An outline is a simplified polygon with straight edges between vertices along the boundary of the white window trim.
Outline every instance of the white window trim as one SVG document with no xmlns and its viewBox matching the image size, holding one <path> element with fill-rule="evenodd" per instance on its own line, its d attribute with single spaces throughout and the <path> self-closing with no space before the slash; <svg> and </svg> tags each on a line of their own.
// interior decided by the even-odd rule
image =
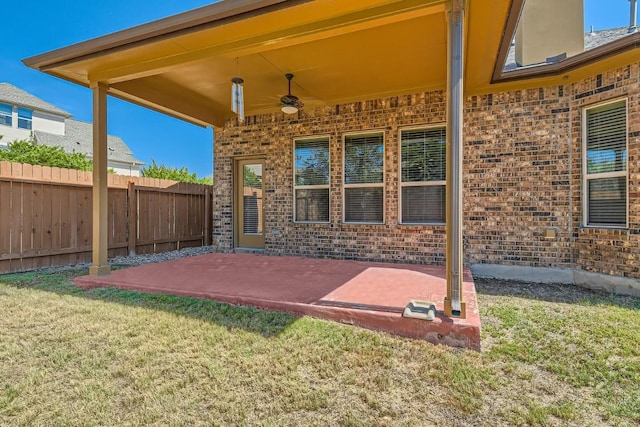
<svg viewBox="0 0 640 427">
<path fill-rule="evenodd" d="M 342 136 L 342 174 L 341 178 L 342 186 L 342 223 L 350 225 L 382 225 L 386 224 L 386 166 L 386 135 L 384 129 L 373 129 L 367 130 L 344 133 Z M 346 138 L 352 136 L 378 135 L 382 135 L 383 153 L 383 174 L 381 183 L 351 184 L 345 184 L 345 178 L 346 146 Z M 383 190 L 382 196 L 383 200 L 383 206 L 382 204 L 383 213 L 382 222 L 360 222 L 346 221 L 346 191 L 344 191 L 349 188 L 382 188 Z"/>
<path fill-rule="evenodd" d="M 331 209 L 332 205 L 331 198 L 331 156 L 331 135 L 312 135 L 314 136 L 309 136 L 294 138 L 292 150 L 293 150 L 292 164 L 293 172 L 293 211 L 292 213 L 293 223 L 300 224 L 331 224 Z M 329 168 L 329 182 L 325 185 L 310 185 L 302 186 L 296 185 L 296 159 L 295 155 L 296 147 L 296 142 L 308 140 L 316 140 L 319 139 L 328 139 L 328 148 L 329 154 L 328 158 Z M 298 221 L 296 215 L 297 210 L 296 203 L 296 189 L 306 189 L 310 190 L 317 189 L 327 189 L 329 192 L 328 217 L 328 221 Z"/>
<path fill-rule="evenodd" d="M 412 186 L 444 186 L 446 192 L 446 180 L 440 181 L 425 181 L 402 183 L 402 131 L 421 130 L 444 128 L 446 133 L 446 122 L 424 125 L 419 125 L 407 127 L 403 127 L 398 130 L 398 202 L 398 225 L 421 226 L 441 226 L 446 225 L 446 217 L 444 222 L 402 222 L 402 188 Z"/>
<path fill-rule="evenodd" d="M 629 167 L 629 143 L 628 139 L 629 122 L 628 107 L 629 103 L 627 97 L 622 97 L 590 105 L 583 108 L 581 120 L 582 128 L 582 194 L 583 219 L 582 222 L 584 228 L 617 229 L 624 229 L 628 228 L 629 216 L 629 179 L 628 175 Z M 587 111 L 593 109 L 620 102 L 625 101 L 625 116 L 626 130 L 625 134 L 626 164 L 624 171 L 611 172 L 587 174 Z M 588 222 L 589 214 L 588 208 L 589 204 L 589 189 L 588 184 L 591 179 L 611 178 L 613 177 L 626 177 L 626 200 L 625 225 L 620 225 L 602 224 L 594 223 L 592 224 Z"/>
</svg>

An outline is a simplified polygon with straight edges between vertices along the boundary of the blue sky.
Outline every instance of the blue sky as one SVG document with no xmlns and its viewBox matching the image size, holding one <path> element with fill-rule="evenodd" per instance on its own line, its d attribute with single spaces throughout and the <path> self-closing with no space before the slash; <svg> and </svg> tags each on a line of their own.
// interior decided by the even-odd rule
<svg viewBox="0 0 640 427">
<path fill-rule="evenodd" d="M 103 0 L 97 1 L 75 0 L 34 0 L 26 2 L 14 1 L 5 2 L 2 7 L 3 17 L 14 17 L 2 21 L 3 42 L 0 51 L 0 81 L 10 83 L 68 111 L 78 120 L 92 121 L 91 91 L 87 89 L 27 68 L 21 63 L 21 59 L 202 6 L 213 2 L 209 0 Z M 178 167 L 185 166 L 200 176 L 210 176 L 212 168 L 212 131 L 109 97 L 108 132 L 122 137 L 140 160 L 150 163 L 152 159 L 169 166 Z M 585 29 L 592 25 L 596 30 L 629 25 L 629 0 L 585 0 Z"/>
</svg>

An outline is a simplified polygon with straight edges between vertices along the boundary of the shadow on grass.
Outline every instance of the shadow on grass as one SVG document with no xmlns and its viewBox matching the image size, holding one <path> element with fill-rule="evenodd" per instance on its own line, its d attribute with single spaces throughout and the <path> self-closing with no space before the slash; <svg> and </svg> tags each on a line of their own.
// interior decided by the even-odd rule
<svg viewBox="0 0 640 427">
<path fill-rule="evenodd" d="M 502 296 L 524 298 L 542 301 L 560 303 L 590 305 L 613 305 L 631 309 L 640 310 L 640 298 L 609 293 L 602 291 L 593 290 L 570 284 L 549 284 L 482 278 L 478 278 L 474 281 L 478 296 L 485 295 Z"/>
<path fill-rule="evenodd" d="M 299 318 L 295 315 L 279 312 L 269 311 L 243 306 L 235 306 L 206 299 L 164 294 L 154 294 L 110 288 L 100 288 L 84 291 L 73 284 L 74 277 L 88 274 L 86 269 L 70 269 L 54 272 L 35 272 L 8 274 L 0 276 L 0 284 L 20 288 L 25 288 L 55 293 L 61 295 L 70 295 L 89 299 L 121 304 L 127 306 L 156 310 L 160 310 L 178 315 L 209 322 L 231 329 L 241 329 L 267 337 L 278 335 L 291 324 Z"/>
</svg>

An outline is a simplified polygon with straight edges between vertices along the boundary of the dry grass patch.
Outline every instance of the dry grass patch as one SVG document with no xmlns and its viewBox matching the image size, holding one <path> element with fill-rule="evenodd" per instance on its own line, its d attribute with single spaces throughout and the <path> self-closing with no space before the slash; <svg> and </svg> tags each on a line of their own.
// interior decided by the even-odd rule
<svg viewBox="0 0 640 427">
<path fill-rule="evenodd" d="M 517 424 L 543 425 L 573 421 L 587 425 L 637 425 L 640 421 L 640 319 L 640 300 L 629 297 L 609 295 L 564 285 L 541 285 L 492 281 L 479 281 L 481 311 L 483 315 L 484 354 L 496 362 L 506 363 L 503 377 L 516 376 L 527 381 L 518 381 L 507 385 L 509 399 L 516 394 L 520 402 L 504 412 L 506 417 Z"/>
<path fill-rule="evenodd" d="M 483 353 L 455 350 L 418 341 L 402 339 L 324 321 L 182 297 L 144 294 L 111 289 L 82 292 L 69 284 L 72 276 L 83 272 L 33 273 L 0 277 L 0 425 L 332 425 L 351 426 L 408 425 L 631 425 L 640 421 L 638 402 L 638 336 L 640 325 L 638 301 L 578 291 L 576 301 L 546 300 L 519 293 L 520 286 L 479 282 L 485 346 Z"/>
</svg>

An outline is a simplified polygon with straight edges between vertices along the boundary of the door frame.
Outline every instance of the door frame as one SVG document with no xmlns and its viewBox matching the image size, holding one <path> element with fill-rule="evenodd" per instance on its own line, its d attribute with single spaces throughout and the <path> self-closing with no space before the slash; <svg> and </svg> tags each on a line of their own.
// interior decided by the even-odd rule
<svg viewBox="0 0 640 427">
<path fill-rule="evenodd" d="M 250 162 L 261 163 L 263 172 L 262 181 L 263 192 L 262 197 L 263 202 L 261 211 L 263 227 L 263 237 L 266 237 L 265 223 L 264 218 L 264 200 L 266 192 L 264 191 L 265 183 L 265 161 L 266 157 L 263 155 L 252 155 L 248 156 L 241 156 L 233 158 L 233 183 L 232 187 L 233 195 L 233 203 L 232 207 L 233 215 L 233 249 L 239 249 L 243 248 L 260 250 L 264 249 L 264 243 L 262 247 L 250 248 L 244 247 L 239 245 L 240 235 L 240 213 L 241 204 L 239 198 L 239 191 L 242 186 L 242 179 L 240 165 L 246 162 Z"/>
</svg>

